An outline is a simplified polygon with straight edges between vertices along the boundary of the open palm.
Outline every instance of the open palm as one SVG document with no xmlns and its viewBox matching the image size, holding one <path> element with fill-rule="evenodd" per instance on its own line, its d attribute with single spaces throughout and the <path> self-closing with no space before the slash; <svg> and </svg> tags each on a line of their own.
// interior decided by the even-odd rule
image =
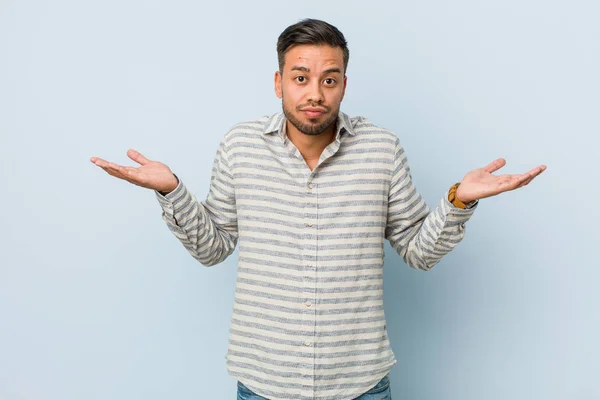
<svg viewBox="0 0 600 400">
<path fill-rule="evenodd" d="M 102 159 L 97 157 L 92 157 L 90 161 L 103 169 L 109 174 L 139 186 L 167 193 L 175 189 L 178 185 L 178 181 L 168 166 L 160 162 L 147 159 L 137 151 L 130 149 L 127 153 L 128 157 L 142 166 L 137 167 L 123 166 Z"/>
<path fill-rule="evenodd" d="M 546 169 L 546 165 L 541 165 L 523 174 L 517 174 L 493 175 L 492 173 L 503 167 L 506 163 L 505 159 L 501 158 L 494 161 L 485 167 L 473 170 L 465 175 L 457 190 L 456 195 L 458 199 L 465 203 L 484 198 L 494 196 L 500 193 L 513 190 L 529 184 L 532 180 Z"/>
</svg>

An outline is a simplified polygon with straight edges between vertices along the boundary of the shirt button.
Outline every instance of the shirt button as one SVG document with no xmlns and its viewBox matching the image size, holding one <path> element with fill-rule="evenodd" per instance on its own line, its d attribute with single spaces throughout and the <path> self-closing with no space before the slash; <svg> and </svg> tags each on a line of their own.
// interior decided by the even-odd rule
<svg viewBox="0 0 600 400">
<path fill-rule="evenodd" d="M 314 187 L 310 184 L 307 186 L 309 187 L 307 188 L 312 190 L 313 188 Z"/>
<path fill-rule="evenodd" d="M 304 342 L 305 346 L 309 347 L 313 344 L 311 342 L 307 340 L 307 342 L 306 340 L 305 343 Z"/>
<path fill-rule="evenodd" d="M 308 227 L 312 227 L 314 225 L 310 223 L 307 224 Z"/>
<path fill-rule="evenodd" d="M 306 301 L 305 304 L 308 308 L 309 307 L 311 306 L 311 302 L 310 301 Z"/>
</svg>

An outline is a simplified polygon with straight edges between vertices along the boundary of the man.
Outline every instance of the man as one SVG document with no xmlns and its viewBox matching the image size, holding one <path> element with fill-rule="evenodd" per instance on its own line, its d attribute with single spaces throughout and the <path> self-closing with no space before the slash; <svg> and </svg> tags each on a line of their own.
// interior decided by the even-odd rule
<svg viewBox="0 0 600 400">
<path fill-rule="evenodd" d="M 346 40 L 340 31 L 326 22 L 308 19 L 288 27 L 278 38 L 279 69 L 275 74 L 275 92 L 282 100 L 283 112 L 234 126 L 223 138 L 215 158 L 208 198 L 199 203 L 166 165 L 148 159 L 132 149 L 126 154 L 141 167 L 124 167 L 95 157 L 90 160 L 113 176 L 156 191 L 168 227 L 195 259 L 207 267 L 220 263 L 233 252 L 239 237 L 238 273 L 227 360 L 228 372 L 238 380 L 239 399 L 387 399 L 391 397 L 388 372 L 396 361 L 387 336 L 383 304 L 382 273 L 385 237 L 411 268 L 429 270 L 464 237 L 466 222 L 475 210 L 478 200 L 527 185 L 547 167 L 542 165 L 522 175 L 492 175 L 506 163 L 502 158 L 466 174 L 462 181 L 450 187 L 432 213 L 413 186 L 406 156 L 395 134 L 377 127 L 363 117 L 350 118 L 339 110 L 347 84 L 346 72 L 349 56 Z"/>
</svg>

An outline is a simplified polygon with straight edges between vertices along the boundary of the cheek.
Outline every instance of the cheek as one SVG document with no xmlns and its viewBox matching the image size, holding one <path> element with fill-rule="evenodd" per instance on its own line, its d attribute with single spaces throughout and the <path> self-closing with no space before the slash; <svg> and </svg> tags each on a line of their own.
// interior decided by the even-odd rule
<svg viewBox="0 0 600 400">
<path fill-rule="evenodd" d="M 301 91 L 296 88 L 288 86 L 284 87 L 282 85 L 282 93 L 285 103 L 290 104 L 298 103 L 301 99 L 302 95 Z"/>
<path fill-rule="evenodd" d="M 330 92 L 328 97 L 328 101 L 333 104 L 341 102 L 341 101 L 343 97 L 343 90 L 336 90 L 331 92 Z"/>
</svg>

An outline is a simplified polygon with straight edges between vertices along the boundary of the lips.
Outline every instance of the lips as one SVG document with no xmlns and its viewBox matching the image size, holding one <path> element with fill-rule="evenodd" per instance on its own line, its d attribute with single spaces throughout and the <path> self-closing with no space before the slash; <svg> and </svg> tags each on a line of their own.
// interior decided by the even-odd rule
<svg viewBox="0 0 600 400">
<path fill-rule="evenodd" d="M 319 108 L 305 108 L 300 110 L 305 113 L 309 118 L 316 118 L 325 113 L 327 111 L 326 110 Z"/>
</svg>

